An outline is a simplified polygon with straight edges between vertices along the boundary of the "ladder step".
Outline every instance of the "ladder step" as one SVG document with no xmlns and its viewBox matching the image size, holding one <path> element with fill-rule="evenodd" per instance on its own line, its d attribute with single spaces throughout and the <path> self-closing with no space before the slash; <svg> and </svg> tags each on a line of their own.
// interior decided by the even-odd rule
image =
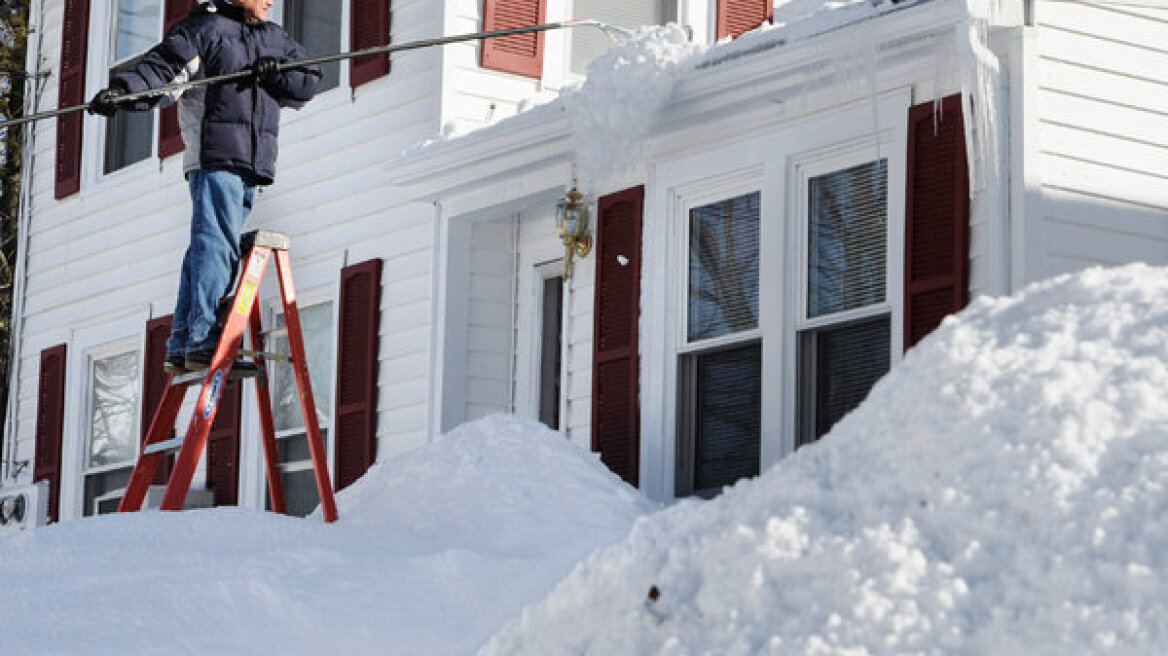
<svg viewBox="0 0 1168 656">
<path fill-rule="evenodd" d="M 173 451 L 180 449 L 185 440 L 185 436 L 180 436 L 147 445 L 143 449 L 143 455 L 158 453 L 163 453 Z"/>
<path fill-rule="evenodd" d="M 241 251 L 245 253 L 255 246 L 268 247 L 277 250 L 290 250 L 290 238 L 285 234 L 264 230 L 257 230 L 245 233 L 241 237 Z"/>
<path fill-rule="evenodd" d="M 255 358 L 262 358 L 266 360 L 272 360 L 291 363 L 293 361 L 290 355 L 275 352 L 257 351 L 250 349 L 239 349 L 239 355 Z"/>
<path fill-rule="evenodd" d="M 192 371 L 182 374 L 175 375 L 170 382 L 172 386 L 186 385 L 197 382 L 201 382 L 206 378 L 207 370 Z M 242 370 L 239 368 L 233 367 L 228 376 L 228 380 L 235 380 L 256 377 L 265 377 L 265 373 L 262 367 L 257 370 Z"/>
<path fill-rule="evenodd" d="M 277 328 L 273 328 L 269 330 L 259 332 L 258 335 L 266 339 L 269 338 L 286 338 L 288 335 L 288 329 L 285 327 L 279 327 Z"/>
</svg>

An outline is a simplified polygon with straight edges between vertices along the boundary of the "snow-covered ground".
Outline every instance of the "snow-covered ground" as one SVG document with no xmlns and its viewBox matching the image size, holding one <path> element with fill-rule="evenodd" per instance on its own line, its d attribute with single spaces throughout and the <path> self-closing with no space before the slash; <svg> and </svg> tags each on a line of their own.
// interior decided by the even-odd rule
<svg viewBox="0 0 1168 656">
<path fill-rule="evenodd" d="M 928 337 L 828 436 L 710 502 L 687 501 L 659 510 L 602 468 L 596 458 L 536 424 L 500 415 L 466 425 L 421 449 L 376 467 L 338 499 L 342 519 L 334 525 L 230 508 L 178 513 L 148 512 L 75 521 L 0 540 L 0 574 L 6 603 L 18 602 L 0 637 L 0 653 L 9 654 L 473 654 L 485 643 L 484 654 L 1162 654 L 1168 637 L 1168 365 L 1168 270 L 1135 265 L 1064 276 L 1005 299 L 979 299 Z"/>
<path fill-rule="evenodd" d="M 337 497 L 341 520 L 328 526 L 318 517 L 299 519 L 234 508 L 168 513 L 155 511 L 72 521 L 0 540 L 0 601 L 11 611 L 0 636 L 0 655 L 95 654 L 470 654 L 526 604 L 543 596 L 593 549 L 623 537 L 636 516 L 657 508 L 601 465 L 597 458 L 538 424 L 499 414 L 468 425 L 388 464 L 379 464 Z"/>
</svg>

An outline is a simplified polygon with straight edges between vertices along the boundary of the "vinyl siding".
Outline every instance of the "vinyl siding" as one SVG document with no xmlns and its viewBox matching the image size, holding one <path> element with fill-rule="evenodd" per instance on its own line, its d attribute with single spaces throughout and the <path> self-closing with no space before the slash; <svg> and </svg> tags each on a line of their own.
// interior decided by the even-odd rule
<svg viewBox="0 0 1168 656">
<path fill-rule="evenodd" d="M 1042 196 L 1041 231 L 1041 275 L 1051 275 L 1090 266 L 1140 261 L 1161 265 L 1168 264 L 1168 13 L 1124 7 L 1041 1 L 1037 10 L 1038 31 L 1037 93 L 1040 118 L 1037 138 Z"/>
</svg>

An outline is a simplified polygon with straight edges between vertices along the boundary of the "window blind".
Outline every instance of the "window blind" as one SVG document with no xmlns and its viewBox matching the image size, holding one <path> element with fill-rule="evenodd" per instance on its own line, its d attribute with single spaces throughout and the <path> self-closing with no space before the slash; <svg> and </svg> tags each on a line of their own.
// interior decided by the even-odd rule
<svg viewBox="0 0 1168 656">
<path fill-rule="evenodd" d="M 754 192 L 695 208 L 690 211 L 689 267 L 688 280 L 689 293 L 687 335 L 690 341 L 713 338 L 755 328 L 758 324 L 760 192 Z"/>
<path fill-rule="evenodd" d="M 890 318 L 886 314 L 873 319 L 805 332 L 800 335 L 800 413 L 800 426 L 799 445 L 811 442 L 826 434 L 840 419 L 863 401 L 874 384 L 890 369 Z"/>
<path fill-rule="evenodd" d="M 887 160 L 879 160 L 812 178 L 809 182 L 808 296 L 807 317 L 812 318 L 882 302 L 885 298 L 887 238 Z"/>
<path fill-rule="evenodd" d="M 694 404 L 696 430 L 693 484 L 693 491 L 717 490 L 742 478 L 759 474 L 761 421 L 762 345 L 756 342 L 746 346 L 695 355 Z"/>
</svg>

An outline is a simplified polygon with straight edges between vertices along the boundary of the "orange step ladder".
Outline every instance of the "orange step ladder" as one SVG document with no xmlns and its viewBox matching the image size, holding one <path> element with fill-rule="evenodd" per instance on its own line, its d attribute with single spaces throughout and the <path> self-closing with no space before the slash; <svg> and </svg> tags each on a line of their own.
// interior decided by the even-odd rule
<svg viewBox="0 0 1168 656">
<path fill-rule="evenodd" d="M 259 372 L 254 378 L 272 511 L 286 514 L 283 484 L 280 474 L 271 402 L 264 370 L 264 354 L 262 326 L 256 294 L 269 260 L 274 257 L 282 296 L 291 363 L 294 369 L 324 521 L 333 523 L 338 517 L 310 381 L 288 252 L 290 241 L 286 235 L 267 231 L 252 231 L 241 237 L 245 265 L 219 342 L 207 370 L 169 377 L 166 391 L 152 419 L 145 442 L 117 511 L 132 512 L 140 510 L 156 471 L 167 454 L 178 451 L 160 506 L 160 510 L 181 510 L 206 443 L 218 406 L 240 348 L 241 338 L 246 326 L 252 349 L 246 353 L 254 356 Z M 203 381 L 185 436 L 169 438 L 188 388 L 199 379 Z"/>
</svg>

